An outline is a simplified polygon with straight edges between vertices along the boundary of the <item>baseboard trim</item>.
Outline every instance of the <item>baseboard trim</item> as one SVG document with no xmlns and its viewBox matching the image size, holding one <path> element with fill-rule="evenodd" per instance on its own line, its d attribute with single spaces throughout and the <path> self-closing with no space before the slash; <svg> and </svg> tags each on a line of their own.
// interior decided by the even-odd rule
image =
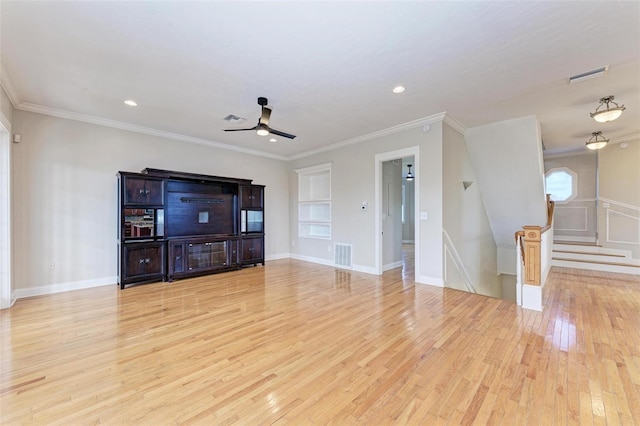
<svg viewBox="0 0 640 426">
<path fill-rule="evenodd" d="M 309 256 L 307 256 L 291 253 L 290 258 L 303 261 L 320 264 L 333 267 L 335 266 L 332 260 L 325 259 Z"/>
<path fill-rule="evenodd" d="M 114 285 L 114 289 L 118 279 L 116 275 L 112 277 L 107 277 L 73 282 L 56 284 L 44 286 L 26 288 L 24 289 L 16 289 L 14 293 L 16 299 L 42 295 L 58 293 L 68 291 L 97 287 L 107 285 Z"/>
<path fill-rule="evenodd" d="M 282 259 L 286 259 L 291 258 L 292 255 L 289 253 L 281 253 L 277 254 L 265 256 L 265 261 L 278 260 Z"/>
<path fill-rule="evenodd" d="M 353 267 L 353 271 L 365 273 L 373 275 L 379 275 L 374 267 L 365 266 L 361 265 L 355 265 L 354 263 Z"/>
<path fill-rule="evenodd" d="M 444 287 L 444 280 L 441 278 L 432 277 L 421 275 L 417 276 L 415 282 L 418 284 L 424 284 L 439 287 Z"/>
<path fill-rule="evenodd" d="M 385 271 L 397 268 L 403 266 L 403 261 L 401 260 L 399 261 L 398 261 L 384 265 L 383 266 L 383 271 Z"/>
</svg>

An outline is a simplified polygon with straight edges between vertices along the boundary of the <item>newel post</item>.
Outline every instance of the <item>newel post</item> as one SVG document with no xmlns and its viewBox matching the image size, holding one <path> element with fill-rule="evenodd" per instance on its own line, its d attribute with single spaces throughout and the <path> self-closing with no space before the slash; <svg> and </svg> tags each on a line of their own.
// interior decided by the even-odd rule
<svg viewBox="0 0 640 426">
<path fill-rule="evenodd" d="M 538 226 L 524 226 L 524 250 L 525 260 L 524 264 L 525 268 L 524 281 L 525 284 L 541 286 L 541 241 L 542 227 Z"/>
</svg>

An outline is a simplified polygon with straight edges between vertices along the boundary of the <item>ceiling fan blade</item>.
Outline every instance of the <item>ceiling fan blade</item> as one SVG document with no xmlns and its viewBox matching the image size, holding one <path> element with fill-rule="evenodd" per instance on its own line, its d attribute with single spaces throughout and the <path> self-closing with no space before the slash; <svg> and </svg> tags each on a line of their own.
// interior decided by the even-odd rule
<svg viewBox="0 0 640 426">
<path fill-rule="evenodd" d="M 259 120 L 259 124 L 263 124 L 268 126 L 270 117 L 272 111 L 269 107 L 262 106 L 262 110 L 260 119 Z"/>
<path fill-rule="evenodd" d="M 296 138 L 296 135 L 294 135 L 283 132 L 270 128 L 269 129 L 270 133 L 274 135 L 276 135 L 287 138 L 292 139 Z"/>
<path fill-rule="evenodd" d="M 234 129 L 224 129 L 224 131 L 228 132 L 243 131 L 247 131 L 256 130 L 257 128 L 257 126 L 255 126 L 252 128 Z"/>
</svg>

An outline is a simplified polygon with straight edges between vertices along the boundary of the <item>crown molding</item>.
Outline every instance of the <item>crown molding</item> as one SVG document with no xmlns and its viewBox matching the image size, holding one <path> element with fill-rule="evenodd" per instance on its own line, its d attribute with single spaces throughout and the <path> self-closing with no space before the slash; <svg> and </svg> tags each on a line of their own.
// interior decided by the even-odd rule
<svg viewBox="0 0 640 426">
<path fill-rule="evenodd" d="M 21 98 L 18 91 L 13 82 L 4 64 L 0 63 L 0 85 L 4 90 L 13 106 L 15 108 L 22 103 Z"/>
<path fill-rule="evenodd" d="M 634 133 L 632 134 L 615 138 L 611 138 L 610 141 L 611 144 L 616 144 L 624 142 L 630 142 L 639 141 L 640 139 L 640 133 Z"/>
<path fill-rule="evenodd" d="M 364 142 L 373 139 L 393 134 L 429 124 L 443 121 L 446 115 L 446 112 L 442 112 L 405 123 L 349 139 L 328 145 L 323 147 L 297 154 L 287 157 L 288 160 L 294 160 L 329 151 Z"/>
<path fill-rule="evenodd" d="M 548 153 L 544 152 L 543 155 L 544 159 L 554 159 L 579 155 L 593 155 L 596 151 L 590 150 L 585 146 L 581 146 L 568 149 L 556 150 Z M 640 133 L 634 133 L 628 135 L 610 139 L 609 145 L 619 144 L 625 142 L 631 142 L 640 141 Z"/>
<path fill-rule="evenodd" d="M 549 160 L 556 159 L 566 157 L 570 157 L 582 155 L 593 155 L 595 151 L 590 150 L 585 147 L 578 148 L 574 148 L 570 150 L 566 150 L 559 152 L 551 153 L 547 154 L 543 151 L 543 160 Z"/>
<path fill-rule="evenodd" d="M 14 108 L 21 110 L 72 120 L 114 128 L 179 141 L 207 146 L 241 153 L 259 156 L 283 161 L 287 161 L 287 158 L 283 156 L 245 148 L 233 146 L 205 139 L 180 134 L 146 127 L 102 118 L 58 109 L 48 107 L 40 105 L 22 102 Z"/>
<path fill-rule="evenodd" d="M 464 136 L 466 135 L 467 129 L 464 125 L 450 114 L 445 112 L 444 121 L 444 122 Z"/>
</svg>

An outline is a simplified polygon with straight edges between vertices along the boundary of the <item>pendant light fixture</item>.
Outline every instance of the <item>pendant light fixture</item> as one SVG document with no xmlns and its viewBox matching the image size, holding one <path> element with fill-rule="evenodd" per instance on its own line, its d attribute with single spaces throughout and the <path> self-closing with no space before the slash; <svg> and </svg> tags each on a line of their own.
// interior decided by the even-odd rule
<svg viewBox="0 0 640 426">
<path fill-rule="evenodd" d="M 608 96 L 600 99 L 600 103 L 595 112 L 591 113 L 589 115 L 597 121 L 602 123 L 612 121 L 620 117 L 622 113 L 625 109 L 624 105 L 620 106 L 614 101 L 614 96 Z M 609 105 L 613 104 L 614 106 Z"/>
<path fill-rule="evenodd" d="M 408 172 L 406 176 L 406 180 L 408 181 L 412 181 L 414 180 L 414 176 L 411 171 L 412 164 L 408 164 L 407 166 L 408 168 Z"/>
<path fill-rule="evenodd" d="M 609 140 L 604 138 L 601 131 L 595 131 L 597 132 L 592 132 L 592 137 L 586 143 L 587 148 L 591 150 L 598 150 L 603 148 L 608 144 Z"/>
</svg>

